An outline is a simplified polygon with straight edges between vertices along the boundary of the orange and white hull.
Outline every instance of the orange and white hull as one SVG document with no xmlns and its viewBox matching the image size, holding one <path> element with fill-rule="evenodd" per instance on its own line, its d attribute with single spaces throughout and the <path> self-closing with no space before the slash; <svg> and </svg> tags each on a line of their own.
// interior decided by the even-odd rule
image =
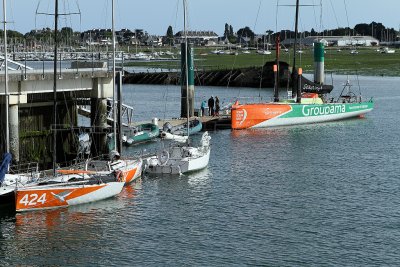
<svg viewBox="0 0 400 267">
<path fill-rule="evenodd" d="M 137 160 L 119 160 L 117 164 L 111 165 L 111 169 L 117 171 L 121 171 L 122 175 L 121 180 L 125 182 L 125 184 L 128 184 L 133 182 L 139 178 L 141 176 L 142 172 L 142 166 L 143 162 L 142 158 Z"/>
<path fill-rule="evenodd" d="M 106 183 L 93 184 L 71 183 L 63 183 L 48 185 L 43 185 L 21 188 L 16 189 L 16 210 L 17 212 L 34 210 L 49 209 L 64 207 L 92 202 L 101 200 L 112 197 L 120 193 L 125 183 L 123 182 L 110 182 Z"/>
<path fill-rule="evenodd" d="M 91 171 L 87 164 L 85 170 L 81 169 L 67 170 L 58 170 L 59 173 L 66 174 L 85 174 L 92 175 L 90 174 L 97 175 L 95 174 L 104 175 L 108 175 L 114 172 L 119 172 L 119 180 L 125 182 L 126 185 L 134 181 L 141 176 L 142 172 L 142 167 L 143 161 L 140 157 L 139 159 L 131 160 L 127 159 L 126 161 L 121 159 L 116 161 L 111 162 L 101 161 L 95 161 L 98 163 L 100 162 L 102 166 L 106 166 L 107 170 L 99 171 L 95 168 Z"/>
<path fill-rule="evenodd" d="M 368 102 L 346 103 L 301 104 L 293 103 L 272 103 L 236 104 L 232 106 L 231 115 L 232 129 L 264 128 L 265 127 L 284 126 L 315 123 L 325 122 L 346 119 L 354 117 L 359 117 L 372 110 L 374 106 L 374 102 L 370 101 Z"/>
</svg>

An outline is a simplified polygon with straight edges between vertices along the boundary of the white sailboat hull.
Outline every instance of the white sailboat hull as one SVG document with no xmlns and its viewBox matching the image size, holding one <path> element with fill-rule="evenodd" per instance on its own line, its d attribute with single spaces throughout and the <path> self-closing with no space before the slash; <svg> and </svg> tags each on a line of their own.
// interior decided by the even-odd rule
<svg viewBox="0 0 400 267">
<path fill-rule="evenodd" d="M 178 159 L 169 159 L 167 163 L 161 165 L 156 155 L 146 160 L 148 163 L 146 167 L 145 172 L 149 174 L 171 174 L 175 175 L 180 174 L 196 171 L 203 169 L 208 165 L 210 154 L 210 148 L 204 155 L 194 158 L 190 157 L 185 157 Z"/>
<path fill-rule="evenodd" d="M 207 132 L 203 134 L 201 146 L 199 147 L 190 147 L 174 146 L 169 149 L 165 149 L 158 152 L 157 155 L 150 157 L 146 159 L 145 173 L 152 174 L 171 174 L 175 175 L 180 174 L 187 173 L 200 170 L 205 168 L 208 166 L 210 155 L 210 146 L 209 142 L 210 138 Z"/>
</svg>

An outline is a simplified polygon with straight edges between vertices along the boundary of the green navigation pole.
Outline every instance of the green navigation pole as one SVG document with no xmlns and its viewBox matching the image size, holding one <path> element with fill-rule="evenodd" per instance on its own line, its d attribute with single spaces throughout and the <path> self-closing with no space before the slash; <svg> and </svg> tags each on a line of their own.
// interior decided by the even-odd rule
<svg viewBox="0 0 400 267">
<path fill-rule="evenodd" d="M 318 41 L 319 42 L 314 42 L 314 82 L 318 83 L 319 84 L 324 84 L 324 79 L 325 81 L 324 74 L 324 45 L 322 42 Z"/>
<path fill-rule="evenodd" d="M 190 117 L 194 116 L 194 56 L 193 49 L 190 44 L 187 44 L 187 51 L 185 49 L 186 46 L 184 42 L 181 45 L 181 117 L 187 117 L 187 113 Z M 188 82 L 186 82 L 186 60 L 185 62 L 186 55 L 186 51 L 187 53 L 188 77 Z M 187 105 L 189 109 L 189 112 L 187 112 Z"/>
</svg>

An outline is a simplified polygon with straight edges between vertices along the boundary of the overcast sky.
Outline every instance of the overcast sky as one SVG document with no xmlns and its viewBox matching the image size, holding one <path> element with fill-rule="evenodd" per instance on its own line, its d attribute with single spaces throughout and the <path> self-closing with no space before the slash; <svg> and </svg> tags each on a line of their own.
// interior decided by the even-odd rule
<svg viewBox="0 0 400 267">
<path fill-rule="evenodd" d="M 294 7 L 282 6 L 277 7 L 277 2 L 281 5 L 295 4 L 295 0 L 188 0 L 189 29 L 194 30 L 212 30 L 222 36 L 226 22 L 232 25 L 235 31 L 244 26 L 248 26 L 257 33 L 262 33 L 268 30 L 293 29 L 295 9 Z M 305 6 L 300 9 L 300 31 L 313 29 L 317 30 L 349 26 L 352 27 L 358 23 L 382 22 L 385 26 L 394 28 L 398 31 L 400 24 L 400 0 L 301 0 L 301 4 L 317 6 Z M 181 30 L 183 25 L 182 0 L 115 0 L 116 14 L 115 24 L 116 28 L 143 29 L 152 34 L 165 35 L 168 25 L 172 25 L 174 32 Z M 76 31 L 83 31 L 94 28 L 111 28 L 111 0 L 59 0 L 60 12 L 67 13 L 81 12 L 81 16 L 73 15 L 63 17 L 60 23 L 60 27 L 71 27 Z M 36 11 L 53 13 L 54 5 L 54 0 L 7 0 L 7 21 L 13 22 L 8 25 L 9 29 L 15 30 L 25 33 L 32 29 L 40 29 L 44 27 L 54 27 L 53 18 L 49 16 L 35 15 Z M 322 1 L 322 17 L 320 4 Z"/>
</svg>

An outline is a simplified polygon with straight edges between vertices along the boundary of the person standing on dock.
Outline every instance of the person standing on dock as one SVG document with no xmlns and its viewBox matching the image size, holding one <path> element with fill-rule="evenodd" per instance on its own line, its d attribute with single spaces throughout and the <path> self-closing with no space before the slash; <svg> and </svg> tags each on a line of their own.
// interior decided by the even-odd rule
<svg viewBox="0 0 400 267">
<path fill-rule="evenodd" d="M 218 116 L 219 116 L 220 106 L 220 102 L 218 97 L 216 95 L 215 100 L 215 114 L 213 115 Z"/>
<path fill-rule="evenodd" d="M 209 116 L 214 116 L 214 99 L 212 95 L 208 100 L 209 114 Z"/>
<path fill-rule="evenodd" d="M 207 104 L 206 100 L 203 100 L 201 104 L 202 117 L 203 116 L 205 116 L 205 112 L 206 110 Z"/>
</svg>

